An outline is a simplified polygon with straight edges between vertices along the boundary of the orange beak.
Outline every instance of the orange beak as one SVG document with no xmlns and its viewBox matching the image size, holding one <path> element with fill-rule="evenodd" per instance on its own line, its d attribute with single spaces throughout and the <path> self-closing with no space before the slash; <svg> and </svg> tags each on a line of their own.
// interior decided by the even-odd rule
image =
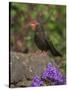
<svg viewBox="0 0 68 90">
<path fill-rule="evenodd" d="M 32 26 L 32 30 L 35 30 L 37 25 L 40 24 L 35 20 L 31 22 L 30 23 L 31 28 Z"/>
</svg>

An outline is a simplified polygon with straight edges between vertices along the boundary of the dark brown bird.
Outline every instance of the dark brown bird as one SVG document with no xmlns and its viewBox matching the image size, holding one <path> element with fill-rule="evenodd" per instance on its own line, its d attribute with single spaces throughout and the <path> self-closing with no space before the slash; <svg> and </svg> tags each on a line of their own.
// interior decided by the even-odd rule
<svg viewBox="0 0 68 90">
<path fill-rule="evenodd" d="M 34 20 L 35 21 L 30 22 L 30 26 L 31 26 L 35 33 L 35 35 L 34 40 L 38 48 L 42 51 L 50 51 L 51 52 L 53 56 L 62 56 L 56 49 L 53 45 L 53 43 L 52 42 L 48 40 L 47 35 L 45 35 L 43 28 L 38 22 Z"/>
</svg>

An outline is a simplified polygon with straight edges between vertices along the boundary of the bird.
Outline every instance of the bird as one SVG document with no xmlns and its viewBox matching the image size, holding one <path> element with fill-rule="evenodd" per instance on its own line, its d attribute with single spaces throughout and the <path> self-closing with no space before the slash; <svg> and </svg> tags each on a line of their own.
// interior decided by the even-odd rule
<svg viewBox="0 0 68 90">
<path fill-rule="evenodd" d="M 47 35 L 45 33 L 43 28 L 41 24 L 35 20 L 33 20 L 28 24 L 32 27 L 32 31 L 33 30 L 35 34 L 34 39 L 34 41 L 36 45 L 42 52 L 45 51 L 45 52 L 50 51 L 51 52 L 53 56 L 62 56 L 60 52 L 55 48 L 52 42 L 52 41 L 49 40 Z"/>
</svg>

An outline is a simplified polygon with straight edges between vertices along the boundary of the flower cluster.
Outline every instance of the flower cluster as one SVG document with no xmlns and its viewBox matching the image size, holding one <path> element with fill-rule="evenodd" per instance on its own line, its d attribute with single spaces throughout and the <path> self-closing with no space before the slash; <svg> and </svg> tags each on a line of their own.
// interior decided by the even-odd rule
<svg viewBox="0 0 68 90">
<path fill-rule="evenodd" d="M 45 69 L 42 75 L 42 79 L 44 79 L 48 78 L 55 81 L 62 83 L 64 81 L 63 76 L 59 70 L 59 69 L 55 67 L 50 63 L 47 65 L 46 71 Z"/>
<path fill-rule="evenodd" d="M 43 85 L 43 81 L 40 79 L 41 78 L 36 75 L 33 79 L 32 86 L 34 87 L 38 86 L 42 86 Z"/>
<path fill-rule="evenodd" d="M 32 86 L 42 86 L 45 80 L 47 79 L 51 80 L 51 85 L 61 85 L 65 84 L 65 80 L 66 80 L 63 76 L 61 72 L 60 72 L 58 68 L 53 65 L 51 64 L 53 63 L 49 63 L 46 68 L 43 72 L 41 76 L 41 77 L 36 76 L 34 77 L 32 82 Z"/>
</svg>

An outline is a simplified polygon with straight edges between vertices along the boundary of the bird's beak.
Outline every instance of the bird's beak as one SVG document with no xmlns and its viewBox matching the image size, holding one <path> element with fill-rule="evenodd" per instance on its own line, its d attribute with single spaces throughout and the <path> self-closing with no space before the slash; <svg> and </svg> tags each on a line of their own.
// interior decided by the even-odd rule
<svg viewBox="0 0 68 90">
<path fill-rule="evenodd" d="M 31 24 L 30 25 L 32 29 L 32 30 L 36 30 L 36 25 L 37 27 L 38 23 L 37 21 L 33 21 L 29 23 Z"/>
<path fill-rule="evenodd" d="M 31 23 L 30 25 L 32 28 L 32 30 L 35 30 L 36 28 L 36 24 Z"/>
</svg>

